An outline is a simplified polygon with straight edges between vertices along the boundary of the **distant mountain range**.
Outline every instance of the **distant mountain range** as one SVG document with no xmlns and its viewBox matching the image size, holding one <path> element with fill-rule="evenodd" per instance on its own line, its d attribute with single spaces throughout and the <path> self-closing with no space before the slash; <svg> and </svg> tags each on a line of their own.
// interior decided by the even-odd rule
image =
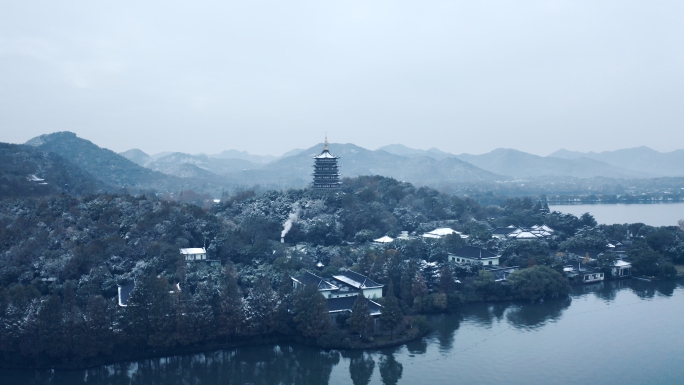
<svg viewBox="0 0 684 385">
<path fill-rule="evenodd" d="M 603 162 L 614 166 L 661 177 L 677 177 L 684 176 L 684 150 L 676 150 L 671 152 L 663 153 L 659 152 L 648 147 L 643 146 L 634 148 L 611 151 L 606 151 L 598 153 L 594 152 L 579 152 L 562 149 L 552 153 L 549 157 L 568 159 L 572 159 L 587 158 Z"/>
<path fill-rule="evenodd" d="M 0 149 L 0 175 L 8 181 L 0 187 L 34 189 L 41 184 L 29 180 L 31 174 L 40 179 L 52 180 L 56 189 L 86 192 L 98 190 L 113 190 L 123 188 L 164 192 L 175 192 L 190 189 L 215 196 L 240 186 L 247 187 L 258 185 L 263 189 L 297 188 L 307 186 L 311 180 L 313 157 L 322 151 L 322 143 L 307 149 L 296 149 L 280 157 L 252 155 L 243 151 L 228 150 L 216 155 L 194 155 L 177 152 L 149 155 L 137 148 L 118 154 L 68 132 L 58 132 L 30 139 L 25 145 L 3 144 Z M 463 154 L 455 155 L 437 149 L 419 150 L 396 144 L 370 150 L 351 144 L 333 144 L 329 145 L 332 153 L 340 157 L 340 166 L 343 177 L 352 177 L 362 175 L 381 175 L 416 184 L 437 187 L 477 184 L 493 185 L 531 179 L 537 185 L 553 181 L 588 180 L 592 178 L 611 179 L 614 184 L 621 180 L 633 180 L 642 178 L 684 176 L 684 149 L 663 154 L 645 147 L 603 153 L 583 153 L 560 150 L 546 157 L 534 155 L 511 149 L 498 149 L 482 155 Z"/>
</svg>

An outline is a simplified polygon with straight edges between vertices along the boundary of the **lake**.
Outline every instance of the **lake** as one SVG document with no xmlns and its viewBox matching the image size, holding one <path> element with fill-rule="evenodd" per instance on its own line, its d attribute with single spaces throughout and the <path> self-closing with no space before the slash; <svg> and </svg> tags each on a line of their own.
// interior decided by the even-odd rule
<svg viewBox="0 0 684 385">
<path fill-rule="evenodd" d="M 591 204 L 569 205 L 548 205 L 552 211 L 558 211 L 572 214 L 578 217 L 587 212 L 593 215 L 599 224 L 612 224 L 635 223 L 639 222 L 654 226 L 676 226 L 679 219 L 684 219 L 684 203 L 680 202 L 676 203 L 634 204 Z"/>
<path fill-rule="evenodd" d="M 0 370 L 2 384 L 165 384 L 413 384 L 547 384 L 552 383 L 575 384 L 667 384 L 684 383 L 684 333 L 681 328 L 684 317 L 684 286 L 674 281 L 652 283 L 632 280 L 577 287 L 570 298 L 536 304 L 513 302 L 472 304 L 465 307 L 461 314 L 432 316 L 434 331 L 425 338 L 397 348 L 369 351 L 327 351 L 295 344 L 247 347 L 207 353 L 119 363 L 85 370 L 67 371 L 32 370 Z"/>
</svg>

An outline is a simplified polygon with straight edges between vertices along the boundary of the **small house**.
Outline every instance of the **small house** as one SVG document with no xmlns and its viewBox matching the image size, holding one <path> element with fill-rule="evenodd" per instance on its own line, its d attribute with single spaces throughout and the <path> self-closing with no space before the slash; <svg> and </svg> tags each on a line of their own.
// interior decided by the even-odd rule
<svg viewBox="0 0 684 385">
<path fill-rule="evenodd" d="M 290 277 L 293 282 L 293 288 L 296 290 L 306 285 L 314 285 L 322 293 L 325 298 L 332 298 L 332 292 L 340 289 L 339 287 L 316 275 L 310 272 L 306 271 L 298 277 Z"/>
<path fill-rule="evenodd" d="M 342 293 L 344 288 L 349 288 L 348 292 L 356 295 L 360 290 L 364 295 L 364 296 L 371 299 L 382 298 L 382 289 L 384 285 L 375 282 L 369 278 L 361 274 L 349 270 L 345 270 L 336 275 L 332 276 L 336 284 L 341 289 L 337 292 L 332 292 L 333 297 L 350 296 Z"/>
<path fill-rule="evenodd" d="M 498 266 L 500 257 L 482 248 L 471 246 L 466 246 L 448 254 L 448 260 L 457 263 L 469 263 L 478 264 L 486 266 Z"/>
<path fill-rule="evenodd" d="M 181 248 L 179 253 L 185 257 L 185 261 L 206 261 L 207 257 L 206 248 Z"/>
<path fill-rule="evenodd" d="M 618 278 L 622 278 L 631 276 L 631 270 L 632 266 L 631 263 L 621 260 L 616 260 L 611 267 L 611 273 L 613 277 Z"/>
<path fill-rule="evenodd" d="M 566 276 L 570 279 L 575 282 L 582 283 L 589 283 L 603 281 L 605 277 L 604 278 L 604 273 L 595 268 L 580 262 L 570 265 L 564 266 L 563 271 Z"/>
</svg>

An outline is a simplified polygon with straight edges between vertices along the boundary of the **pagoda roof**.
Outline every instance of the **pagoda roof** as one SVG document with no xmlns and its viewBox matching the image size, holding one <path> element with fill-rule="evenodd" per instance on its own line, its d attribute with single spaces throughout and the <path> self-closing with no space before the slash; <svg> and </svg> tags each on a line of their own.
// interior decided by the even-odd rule
<svg viewBox="0 0 684 385">
<path fill-rule="evenodd" d="M 340 158 L 330 153 L 329 151 L 330 150 L 324 149 L 320 154 L 312 158 L 315 159 L 338 159 Z"/>
</svg>

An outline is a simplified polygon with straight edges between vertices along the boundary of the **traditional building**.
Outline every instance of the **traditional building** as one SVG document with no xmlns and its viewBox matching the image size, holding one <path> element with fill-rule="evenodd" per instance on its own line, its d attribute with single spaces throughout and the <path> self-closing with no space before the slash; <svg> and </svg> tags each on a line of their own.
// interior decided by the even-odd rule
<svg viewBox="0 0 684 385">
<path fill-rule="evenodd" d="M 448 260 L 457 263 L 469 263 L 478 264 L 486 266 L 499 266 L 499 261 L 500 255 L 496 255 L 484 249 L 472 246 L 466 246 L 457 250 L 452 253 L 448 253 Z"/>
<path fill-rule="evenodd" d="M 327 137 L 326 135 L 324 150 L 319 155 L 314 157 L 315 160 L 313 178 L 313 189 L 318 190 L 339 190 L 341 186 L 340 177 L 337 160 L 339 157 L 335 156 L 329 152 Z"/>
</svg>

